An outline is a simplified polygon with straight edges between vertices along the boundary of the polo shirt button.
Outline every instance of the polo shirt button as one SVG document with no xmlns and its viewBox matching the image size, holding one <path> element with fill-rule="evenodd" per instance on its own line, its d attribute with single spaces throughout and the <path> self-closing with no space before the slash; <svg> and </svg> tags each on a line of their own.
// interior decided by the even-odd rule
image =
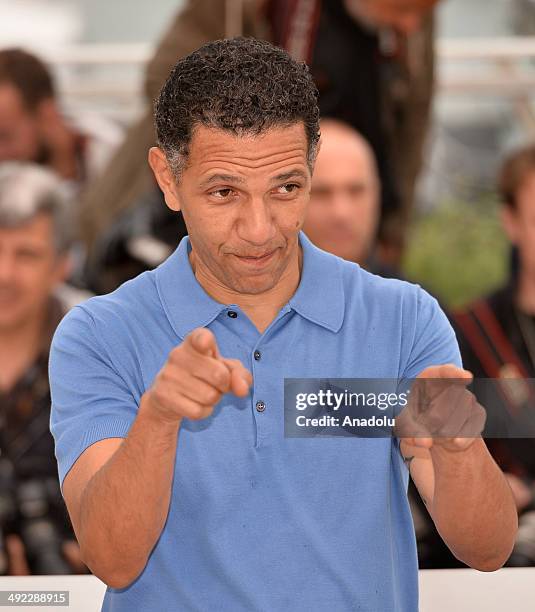
<svg viewBox="0 0 535 612">
<path fill-rule="evenodd" d="M 231 310 L 227 312 L 228 316 L 228 317 L 236 319 L 238 315 L 237 312 Z"/>
<path fill-rule="evenodd" d="M 255 350 L 254 353 L 254 358 L 257 362 L 258 361 L 261 359 L 261 352 L 257 350 Z"/>
<path fill-rule="evenodd" d="M 262 401 L 258 401 L 256 404 L 256 410 L 259 412 L 264 412 L 266 406 L 264 402 Z"/>
</svg>

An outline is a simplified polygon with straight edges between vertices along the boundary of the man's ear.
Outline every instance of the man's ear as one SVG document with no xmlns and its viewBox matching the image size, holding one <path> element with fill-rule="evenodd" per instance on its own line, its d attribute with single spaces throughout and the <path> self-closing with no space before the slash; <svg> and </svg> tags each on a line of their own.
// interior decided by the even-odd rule
<svg viewBox="0 0 535 612">
<path fill-rule="evenodd" d="M 503 204 L 501 208 L 500 214 L 500 218 L 502 226 L 509 240 L 512 244 L 516 245 L 518 241 L 518 237 L 517 228 L 518 221 L 516 217 L 516 211 L 512 209 L 510 205 Z"/>
<path fill-rule="evenodd" d="M 171 210 L 180 211 L 180 204 L 177 192 L 175 179 L 173 173 L 168 164 L 167 159 L 163 151 L 158 147 L 151 147 L 148 156 L 148 161 L 158 184 L 164 195 L 166 204 Z"/>
</svg>

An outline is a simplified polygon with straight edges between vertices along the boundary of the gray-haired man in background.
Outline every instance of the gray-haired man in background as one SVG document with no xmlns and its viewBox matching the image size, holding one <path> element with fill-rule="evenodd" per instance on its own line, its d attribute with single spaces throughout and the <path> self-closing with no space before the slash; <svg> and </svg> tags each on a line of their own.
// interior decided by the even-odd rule
<svg viewBox="0 0 535 612">
<path fill-rule="evenodd" d="M 69 204 L 60 185 L 60 179 L 48 171 L 32 164 L 13 162 L 0 165 L 0 486 L 0 572 L 13 575 L 78 573 L 86 571 L 79 559 L 79 553 L 58 487 L 53 440 L 49 430 L 50 398 L 47 371 L 49 346 L 53 332 L 68 308 L 66 302 L 55 294 L 69 272 L 69 250 L 71 243 L 71 225 L 69 217 Z"/>
</svg>

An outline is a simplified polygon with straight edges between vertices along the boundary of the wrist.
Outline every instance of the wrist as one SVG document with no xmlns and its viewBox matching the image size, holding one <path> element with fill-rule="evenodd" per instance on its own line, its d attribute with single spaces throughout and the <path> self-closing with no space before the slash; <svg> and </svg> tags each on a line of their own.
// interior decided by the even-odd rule
<svg viewBox="0 0 535 612">
<path fill-rule="evenodd" d="M 172 418 L 166 417 L 161 407 L 156 401 L 153 395 L 149 389 L 142 397 L 140 404 L 138 415 L 140 416 L 158 430 L 167 431 L 171 433 L 176 433 L 180 427 L 182 418 L 174 416 Z"/>
<path fill-rule="evenodd" d="M 431 456 L 439 460 L 442 459 L 449 461 L 459 461 L 463 462 L 467 460 L 471 457 L 480 454 L 483 447 L 487 448 L 483 440 L 481 437 L 472 439 L 468 445 L 463 447 L 462 446 L 454 447 L 453 442 L 450 444 L 445 444 L 437 443 L 436 440 L 430 449 Z"/>
</svg>

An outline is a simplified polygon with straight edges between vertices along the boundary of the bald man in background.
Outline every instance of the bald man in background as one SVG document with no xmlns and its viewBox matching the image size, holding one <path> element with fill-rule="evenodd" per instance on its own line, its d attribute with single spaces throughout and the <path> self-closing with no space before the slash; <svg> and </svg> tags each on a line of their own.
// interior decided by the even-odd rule
<svg viewBox="0 0 535 612">
<path fill-rule="evenodd" d="M 331 118 L 324 118 L 321 122 L 321 146 L 314 169 L 310 202 L 304 227 L 304 231 L 314 244 L 322 249 L 345 259 L 359 264 L 373 272 L 388 277 L 400 277 L 397 270 L 381 264 L 374 258 L 374 250 L 381 211 L 380 207 L 381 187 L 374 154 L 368 142 L 350 124 Z"/>
</svg>

